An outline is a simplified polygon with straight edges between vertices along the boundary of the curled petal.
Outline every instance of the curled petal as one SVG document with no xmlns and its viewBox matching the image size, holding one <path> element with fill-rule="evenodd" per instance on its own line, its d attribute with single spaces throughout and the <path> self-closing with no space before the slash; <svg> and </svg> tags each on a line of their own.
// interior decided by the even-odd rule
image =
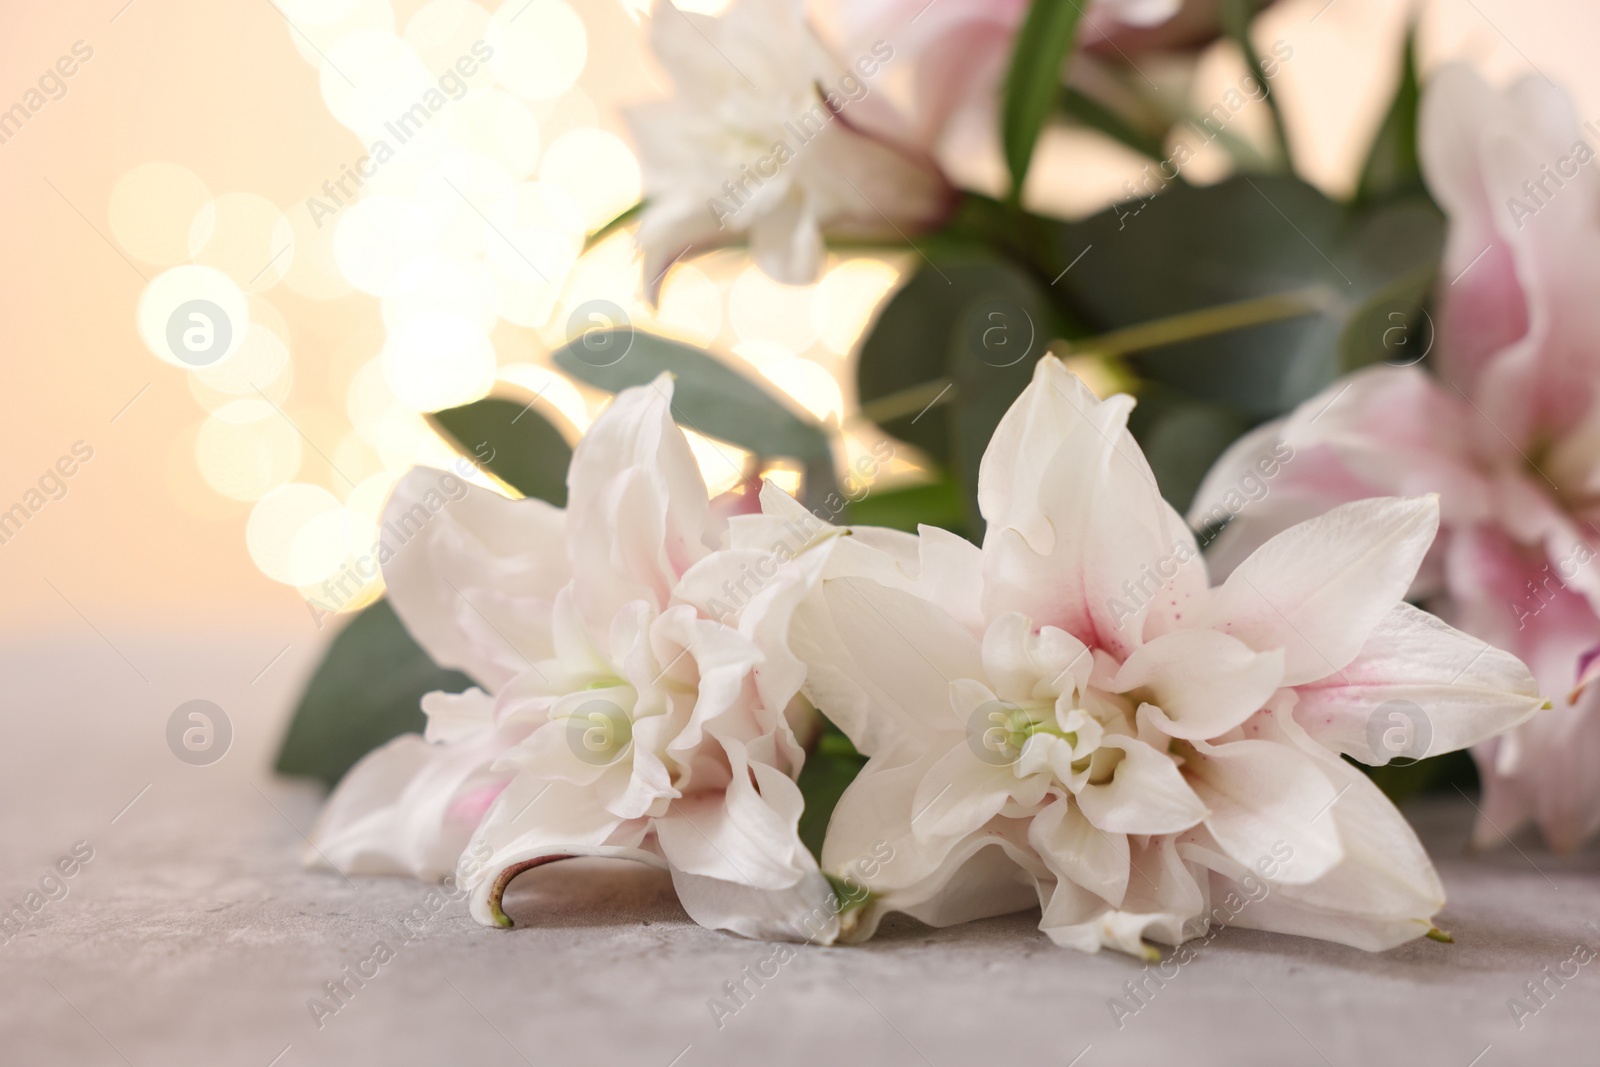
<svg viewBox="0 0 1600 1067">
<path fill-rule="evenodd" d="M 1173 631 L 1142 646 L 1122 665 L 1113 684 L 1117 692 L 1143 691 L 1152 707 L 1152 717 L 1169 736 L 1190 739 L 1211 739 L 1236 728 L 1264 705 L 1283 679 L 1283 651 L 1256 652 L 1235 637 L 1209 630 Z"/>
</svg>

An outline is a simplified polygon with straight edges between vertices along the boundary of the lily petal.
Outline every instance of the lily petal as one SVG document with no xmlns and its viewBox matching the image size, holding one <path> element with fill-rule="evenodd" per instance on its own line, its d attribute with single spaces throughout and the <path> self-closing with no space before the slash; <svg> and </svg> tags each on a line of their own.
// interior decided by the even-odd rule
<svg viewBox="0 0 1600 1067">
<path fill-rule="evenodd" d="M 1120 668 L 1112 687 L 1118 692 L 1145 691 L 1153 718 L 1166 734 L 1176 738 L 1211 739 L 1233 730 L 1261 708 L 1279 686 L 1283 676 L 1284 654 L 1280 649 L 1257 653 L 1235 637 L 1209 630 L 1177 631 L 1158 637 L 1137 649 Z"/>
<path fill-rule="evenodd" d="M 1402 600 L 1433 540 L 1439 520 L 1436 497 L 1371 499 L 1346 504 L 1273 537 L 1242 563 L 1214 593 L 1204 615 L 1204 626 L 1230 634 L 1259 651 L 1281 648 L 1285 651 L 1284 685 L 1300 685 L 1334 675 L 1355 658 L 1378 623 Z"/>
</svg>

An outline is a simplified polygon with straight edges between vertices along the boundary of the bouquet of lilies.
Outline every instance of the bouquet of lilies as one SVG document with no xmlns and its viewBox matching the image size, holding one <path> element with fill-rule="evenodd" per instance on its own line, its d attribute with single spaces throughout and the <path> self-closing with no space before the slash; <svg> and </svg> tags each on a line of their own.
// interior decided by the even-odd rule
<svg viewBox="0 0 1600 1067">
<path fill-rule="evenodd" d="M 1470 750 L 1482 788 L 1480 845 L 1533 821 L 1556 848 L 1577 847 L 1600 820 L 1600 575 L 1600 304 L 1585 291 L 1600 261 L 1600 176 L 1571 103 L 1542 80 L 1497 90 L 1461 66 L 1418 77 L 1407 42 L 1398 89 L 1351 198 L 1337 201 L 1295 178 L 1272 83 L 1293 45 L 1262 40 L 1255 2 L 874 0 L 831 11 L 788 0 L 738 0 L 718 18 L 656 5 L 650 39 L 677 92 L 630 114 L 645 167 L 646 200 L 598 234 L 634 226 L 651 294 L 685 257 L 740 246 L 777 281 L 809 283 L 832 254 L 909 252 L 914 269 L 878 310 L 855 355 L 860 419 L 878 444 L 847 456 L 839 433 L 697 347 L 623 326 L 587 332 L 553 355 L 556 368 L 615 396 L 576 447 L 531 407 L 500 396 L 432 416 L 462 462 L 405 475 L 383 514 L 385 599 L 360 613 L 335 641 L 292 726 L 279 767 L 338 783 L 313 834 L 309 860 L 345 872 L 450 880 L 481 923 L 512 926 L 505 894 L 519 872 L 572 856 L 628 859 L 663 869 L 695 922 L 748 937 L 830 944 L 868 939 L 892 911 L 938 927 L 1032 908 L 1056 945 L 1146 956 L 1231 924 L 1381 950 L 1440 931 L 1441 881 L 1393 797 L 1473 771 L 1447 755 Z M 1036 148 L 1076 126 L 1150 159 L 1118 205 L 1073 221 L 1033 211 Z M 1242 76 L 1210 111 L 1187 115 L 1141 90 L 1140 59 L 1177 56 L 1231 38 Z M 733 491 L 710 495 L 685 430 L 744 448 L 754 460 Z M 1232 176 L 1195 185 L 1184 168 L 1198 153 L 1226 153 Z M 977 145 L 1004 164 L 1005 177 L 958 176 Z M 1267 116 L 1265 145 L 1228 126 L 1248 106 Z M 890 458 L 910 457 L 918 482 L 875 487 Z"/>
</svg>

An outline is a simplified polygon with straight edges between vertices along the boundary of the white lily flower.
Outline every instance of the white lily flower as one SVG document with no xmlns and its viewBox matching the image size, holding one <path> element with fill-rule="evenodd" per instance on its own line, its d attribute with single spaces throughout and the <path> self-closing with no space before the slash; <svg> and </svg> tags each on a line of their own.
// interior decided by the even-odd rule
<svg viewBox="0 0 1600 1067">
<path fill-rule="evenodd" d="M 894 54 L 892 45 L 881 40 L 858 56 L 833 56 L 806 21 L 800 0 L 737 0 L 721 17 L 681 12 L 669 2 L 659 5 L 651 20 L 650 44 L 676 85 L 676 96 L 627 110 L 641 157 L 647 201 L 637 236 L 652 297 L 659 289 L 666 270 L 683 255 L 748 240 L 754 261 L 773 278 L 792 285 L 814 281 L 825 259 L 824 236 L 894 241 L 940 222 L 954 207 L 954 192 L 928 153 L 909 139 L 909 128 L 873 86 Z"/>
<path fill-rule="evenodd" d="M 427 737 L 404 736 L 368 755 L 341 782 L 312 836 L 316 855 L 346 873 L 404 873 L 431 879 L 457 872 L 479 922 L 510 925 L 500 901 L 511 877 L 536 865 L 577 855 L 629 858 L 669 870 L 683 905 L 696 922 L 753 937 L 831 941 L 839 926 L 829 886 L 796 832 L 804 801 L 794 780 L 819 721 L 798 692 L 804 669 L 784 646 L 789 616 L 825 560 L 830 546 L 788 544 L 788 565 L 738 608 L 713 616 L 679 595 L 682 588 L 717 588 L 737 578 L 748 552 L 772 548 L 743 539 L 750 518 L 727 519 L 711 501 L 687 442 L 670 417 L 671 379 L 665 377 L 619 394 L 577 447 L 569 473 L 569 504 L 565 512 L 536 499 L 510 500 L 439 471 L 415 469 L 400 482 L 385 513 L 385 575 L 391 602 L 413 636 L 442 665 L 463 670 L 484 688 L 426 697 Z"/>
<path fill-rule="evenodd" d="M 1435 872 L 1403 817 L 1341 754 L 1381 763 L 1368 740 L 1394 710 L 1417 708 L 1433 755 L 1471 745 L 1526 720 L 1543 704 L 1523 664 L 1402 601 L 1437 528 L 1437 500 L 1388 498 L 1351 503 L 1276 536 L 1213 589 L 1191 531 L 1161 497 L 1147 462 L 1125 426 L 1132 398 L 1098 399 L 1051 356 L 998 427 L 982 463 L 978 499 L 989 526 L 981 549 L 930 527 L 896 541 L 855 537 L 837 543 L 820 586 L 796 614 L 791 646 L 809 665 L 805 692 L 871 759 L 836 807 L 823 851 L 823 869 L 872 891 L 867 905 L 846 915 L 847 938 L 867 938 L 889 910 L 939 926 L 1041 905 L 1041 928 L 1059 945 L 1147 954 L 1146 937 L 1173 944 L 1203 933 L 1212 920 L 1308 935 L 1376 951 L 1427 933 L 1445 897 Z M 885 841 L 895 857 L 867 878 L 855 863 Z M 769 488 L 762 501 L 773 518 L 793 517 L 799 505 Z M 1250 900 L 1214 914 L 1212 901 Z"/>
</svg>

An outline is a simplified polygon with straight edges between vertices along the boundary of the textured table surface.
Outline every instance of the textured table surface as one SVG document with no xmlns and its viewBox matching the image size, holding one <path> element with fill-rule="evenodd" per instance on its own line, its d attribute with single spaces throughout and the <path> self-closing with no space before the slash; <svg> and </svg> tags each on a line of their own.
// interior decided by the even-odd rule
<svg viewBox="0 0 1600 1067">
<path fill-rule="evenodd" d="M 1464 800 L 1434 800 L 1411 808 L 1451 895 L 1441 921 L 1458 943 L 1416 942 L 1380 956 L 1285 936 L 1224 930 L 1119 1027 L 1108 1004 L 1142 968 L 1122 956 L 1089 957 L 1053 948 L 1025 914 L 939 931 L 900 921 L 864 948 L 801 948 L 734 1013 L 715 1019 L 709 1001 L 773 954 L 773 947 L 702 930 L 688 921 L 657 872 L 572 862 L 522 876 L 506 899 L 517 930 L 482 929 L 452 902 L 401 944 L 399 921 L 427 898 L 427 886 L 396 879 L 355 879 L 303 870 L 297 861 L 320 798 L 313 788 L 274 779 L 267 767 L 288 707 L 316 654 L 311 642 L 276 636 L 192 639 L 87 634 L 83 640 L 10 645 L 0 654 L 5 744 L 0 746 L 0 901 L 15 908 L 65 856 L 94 852 L 0 949 L 0 1060 L 7 1064 L 133 1065 L 582 1064 L 694 1067 L 706 1064 L 1157 1064 L 1169 1057 L 1186 1064 L 1487 1067 L 1600 1063 L 1600 959 L 1582 968 L 1518 1026 L 1507 1004 L 1531 980 L 1569 960 L 1578 941 L 1599 946 L 1600 850 L 1556 858 L 1529 840 L 1479 856 L 1463 851 L 1472 812 Z M 166 747 L 166 720 L 181 702 L 209 698 L 227 711 L 236 735 L 225 758 L 209 766 L 186 766 Z M 316 1018 L 307 1003 L 384 940 L 394 954 L 334 1014 Z"/>
</svg>

